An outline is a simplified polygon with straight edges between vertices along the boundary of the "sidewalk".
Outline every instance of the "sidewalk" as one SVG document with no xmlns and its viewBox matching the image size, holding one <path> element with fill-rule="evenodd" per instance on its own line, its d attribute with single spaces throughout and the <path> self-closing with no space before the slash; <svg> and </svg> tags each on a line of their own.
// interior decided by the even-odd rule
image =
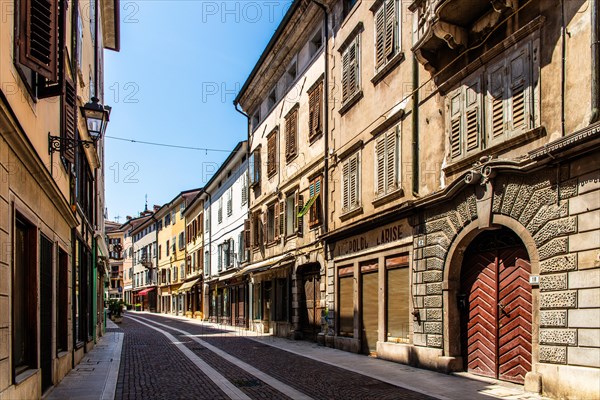
<svg viewBox="0 0 600 400">
<path fill-rule="evenodd" d="M 231 335 L 241 336 L 318 361 L 368 376 L 390 384 L 408 389 L 444 400 L 454 399 L 458 400 L 471 399 L 489 400 L 495 398 L 510 400 L 534 400 L 547 399 L 536 394 L 524 392 L 522 386 L 464 373 L 448 375 L 375 358 L 318 345 L 313 342 L 281 338 L 224 325 L 209 323 L 178 316 L 158 314 L 169 319 L 176 319 L 221 330 L 229 331 Z M 158 315 L 142 312 L 133 314 L 143 314 Z"/>
<path fill-rule="evenodd" d="M 44 399 L 49 400 L 66 400 L 70 399 L 85 400 L 110 400 L 114 399 L 119 370 L 124 333 L 112 331 L 119 328 L 113 321 L 107 320 L 107 331 L 104 336 L 99 339 L 95 347 L 85 355 L 81 362 L 73 369 L 66 376 Z"/>
</svg>

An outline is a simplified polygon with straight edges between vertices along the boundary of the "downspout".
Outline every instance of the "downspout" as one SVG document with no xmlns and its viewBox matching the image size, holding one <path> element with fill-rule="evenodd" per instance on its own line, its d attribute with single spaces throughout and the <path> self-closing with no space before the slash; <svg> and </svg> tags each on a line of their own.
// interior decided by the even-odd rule
<svg viewBox="0 0 600 400">
<path fill-rule="evenodd" d="M 564 0 L 561 0 L 560 4 L 561 8 L 561 37 L 562 45 L 561 51 L 562 55 L 561 68 L 561 136 L 564 137 L 566 133 L 565 130 L 565 100 L 566 86 L 565 88 L 566 80 L 566 34 L 565 17 Z M 592 1 L 593 4 L 596 1 Z"/>
<path fill-rule="evenodd" d="M 417 197 L 419 193 L 419 131 L 419 98 L 418 94 L 419 74 L 418 70 L 419 66 L 415 55 L 413 53 L 413 61 L 412 88 L 413 92 L 412 99 L 412 173 L 412 193 L 414 197 Z"/>
<path fill-rule="evenodd" d="M 600 120 L 600 65 L 599 67 L 600 59 L 600 20 L 598 12 L 598 5 L 596 0 L 591 1 L 591 75 L 591 103 L 592 111 L 590 120 L 590 124 Z"/>
<path fill-rule="evenodd" d="M 325 34 L 324 45 L 324 70 L 324 110 L 323 116 L 324 120 L 323 126 L 324 134 L 324 153 L 323 158 L 324 162 L 323 181 L 323 187 L 322 194 L 324 214 L 323 223 L 323 230 L 322 234 L 326 234 L 328 231 L 329 205 L 328 201 L 329 193 L 328 183 L 329 181 L 329 129 L 328 125 L 329 119 L 329 60 L 328 42 L 329 36 L 328 22 L 329 14 L 325 5 L 316 0 L 310 0 L 322 10 L 324 14 L 323 19 L 323 29 Z"/>
</svg>

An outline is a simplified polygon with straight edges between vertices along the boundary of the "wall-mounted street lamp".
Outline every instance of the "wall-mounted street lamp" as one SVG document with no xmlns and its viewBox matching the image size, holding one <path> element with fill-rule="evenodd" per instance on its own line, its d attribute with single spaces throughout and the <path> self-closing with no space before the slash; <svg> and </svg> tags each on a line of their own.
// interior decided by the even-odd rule
<svg viewBox="0 0 600 400">
<path fill-rule="evenodd" d="M 51 153 L 63 150 L 68 150 L 80 145 L 86 148 L 96 144 L 105 132 L 110 115 L 111 107 L 101 105 L 98 98 L 92 96 L 91 101 L 80 107 L 80 109 L 86 122 L 87 131 L 92 140 L 83 140 L 58 136 L 53 136 L 49 134 L 49 152 Z"/>
</svg>

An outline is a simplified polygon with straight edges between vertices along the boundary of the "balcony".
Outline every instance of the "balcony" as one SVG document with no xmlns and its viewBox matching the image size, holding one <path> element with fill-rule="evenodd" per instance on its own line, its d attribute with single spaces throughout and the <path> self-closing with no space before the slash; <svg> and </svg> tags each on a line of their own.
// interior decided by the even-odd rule
<svg viewBox="0 0 600 400">
<path fill-rule="evenodd" d="M 414 0 L 408 9 L 417 15 L 417 32 L 412 50 L 420 63 L 432 74 L 441 69 L 446 60 L 452 59 L 465 49 L 485 40 L 488 34 L 507 14 L 516 10 L 518 5 L 518 0 Z"/>
</svg>

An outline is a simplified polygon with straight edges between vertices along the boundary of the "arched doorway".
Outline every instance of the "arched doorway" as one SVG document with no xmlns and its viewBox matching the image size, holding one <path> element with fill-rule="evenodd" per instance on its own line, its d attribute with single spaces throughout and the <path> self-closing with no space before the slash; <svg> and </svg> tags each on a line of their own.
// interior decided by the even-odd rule
<svg viewBox="0 0 600 400">
<path fill-rule="evenodd" d="M 462 354 L 465 368 L 468 372 L 522 384 L 526 373 L 531 371 L 532 357 L 532 293 L 529 278 L 531 271 L 530 259 L 523 243 L 515 233 L 506 228 L 481 232 L 466 249 L 461 270 L 460 288 L 457 300 L 460 313 Z"/>
</svg>

